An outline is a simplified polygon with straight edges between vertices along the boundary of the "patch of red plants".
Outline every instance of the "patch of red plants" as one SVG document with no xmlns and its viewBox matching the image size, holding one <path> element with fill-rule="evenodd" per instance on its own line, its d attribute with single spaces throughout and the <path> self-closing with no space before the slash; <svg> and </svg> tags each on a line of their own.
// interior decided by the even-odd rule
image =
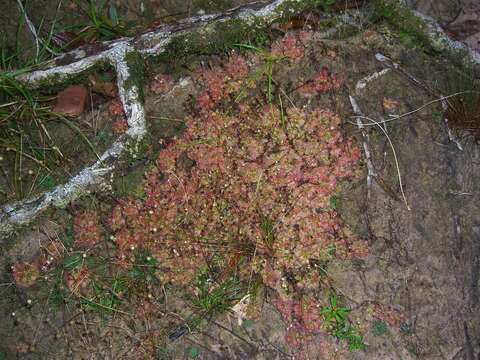
<svg viewBox="0 0 480 360">
<path fill-rule="evenodd" d="M 87 248 L 92 247 L 101 241 L 102 235 L 100 227 L 98 223 L 98 214 L 94 211 L 84 210 L 82 211 L 75 211 L 73 218 L 73 226 L 75 241 L 75 245 L 79 247 Z"/>
<path fill-rule="evenodd" d="M 298 92 L 305 97 L 312 97 L 318 94 L 325 93 L 334 90 L 338 90 L 343 82 L 339 78 L 335 73 L 331 74 L 325 66 L 320 72 L 313 76 L 313 78 L 307 81 L 298 88 Z"/>
<path fill-rule="evenodd" d="M 283 56 L 288 58 L 292 60 L 298 60 L 302 59 L 305 55 L 305 49 L 308 44 L 312 39 L 314 33 L 307 31 L 294 31 L 290 32 L 287 32 L 283 37 L 276 41 L 272 45 L 272 54 L 278 56 Z"/>
<path fill-rule="evenodd" d="M 145 199 L 119 199 L 108 217 L 108 224 L 117 248 L 116 255 L 122 267 L 129 268 L 134 262 L 133 250 L 140 249 L 148 252 L 157 261 L 157 277 L 163 282 L 182 286 L 190 286 L 200 271 L 215 259 L 217 265 L 234 269 L 241 280 L 248 281 L 253 274 L 261 277 L 266 285 L 275 290 L 277 307 L 290 327 L 286 338 L 292 347 L 300 347 L 302 343 L 324 336 L 318 300 L 314 295 L 320 284 L 319 273 L 314 264 L 328 261 L 333 257 L 347 259 L 368 254 L 368 245 L 346 229 L 338 213 L 330 204 L 340 182 L 356 178 L 361 150 L 341 134 L 339 116 L 326 109 L 280 109 L 272 105 L 260 106 L 245 102 L 227 111 L 216 110 L 221 101 L 236 93 L 243 86 L 250 70 L 245 59 L 233 54 L 222 68 L 200 68 L 193 76 L 204 88 L 197 98 L 198 113 L 188 117 L 184 133 L 166 145 L 156 161 L 156 166 L 146 173 Z M 292 58 L 300 57 L 301 35 L 288 35 L 272 49 Z M 324 80 L 332 81 L 332 76 L 324 71 L 319 76 L 315 90 L 326 91 Z M 87 215 L 80 215 L 76 228 L 95 230 Z M 97 236 L 89 236 L 80 242 L 94 243 Z"/>
<path fill-rule="evenodd" d="M 150 84 L 150 88 L 156 95 L 168 93 L 174 86 L 174 81 L 172 77 L 170 75 L 164 74 L 156 74 Z"/>
<path fill-rule="evenodd" d="M 245 58 L 238 54 L 232 53 L 227 62 L 225 63 L 223 68 L 208 69 L 204 67 L 197 69 L 193 75 L 193 78 L 204 86 L 204 90 L 197 96 L 197 106 L 200 111 L 207 111 L 213 109 L 221 100 L 238 91 L 241 85 L 241 80 L 248 76 L 250 70 Z"/>
</svg>

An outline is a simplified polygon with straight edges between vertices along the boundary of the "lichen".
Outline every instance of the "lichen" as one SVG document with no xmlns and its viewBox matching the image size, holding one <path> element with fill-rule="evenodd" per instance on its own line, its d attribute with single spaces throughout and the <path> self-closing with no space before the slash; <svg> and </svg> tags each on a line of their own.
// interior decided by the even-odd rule
<svg viewBox="0 0 480 360">
<path fill-rule="evenodd" d="M 144 60 L 140 53 L 136 51 L 132 51 L 125 55 L 125 61 L 127 64 L 130 73 L 128 79 L 126 79 L 124 85 L 125 91 L 129 91 L 132 87 L 136 87 L 138 90 L 138 100 L 143 104 L 145 100 L 144 95 L 144 91 L 143 87 L 145 82 L 144 75 L 145 66 L 144 65 Z"/>
</svg>

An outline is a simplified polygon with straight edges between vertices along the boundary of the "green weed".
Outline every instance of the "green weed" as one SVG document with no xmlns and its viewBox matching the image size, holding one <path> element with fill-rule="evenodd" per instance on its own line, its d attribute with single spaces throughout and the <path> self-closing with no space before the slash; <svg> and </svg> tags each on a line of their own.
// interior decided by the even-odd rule
<svg viewBox="0 0 480 360">
<path fill-rule="evenodd" d="M 66 30 L 77 32 L 77 38 L 73 42 L 83 39 L 88 42 L 97 41 L 106 41 L 121 37 L 133 35 L 132 34 L 133 23 L 127 23 L 121 20 L 119 17 L 117 9 L 114 3 L 110 2 L 107 10 L 106 0 L 88 0 L 86 3 L 78 1 L 77 3 L 84 15 L 87 17 L 88 21 L 67 27 Z"/>
<path fill-rule="evenodd" d="M 257 53 L 262 59 L 263 63 L 247 80 L 247 84 L 241 90 L 234 101 L 238 102 L 246 96 L 247 89 L 261 78 L 266 77 L 266 88 L 267 98 L 268 104 L 272 105 L 273 97 L 273 86 L 274 82 L 273 77 L 274 64 L 277 62 L 286 58 L 285 56 L 278 56 L 270 54 L 269 52 L 261 48 L 248 44 L 235 44 L 235 46 L 241 49 L 245 49 L 253 51 Z"/>
<path fill-rule="evenodd" d="M 262 236 L 262 240 L 265 245 L 267 249 L 271 250 L 273 249 L 274 239 L 274 222 L 269 216 L 261 215 L 260 222 L 260 228 Z"/>
<path fill-rule="evenodd" d="M 332 195 L 329 199 L 329 204 L 332 209 L 336 210 L 338 206 L 338 197 L 336 195 Z"/>
<path fill-rule="evenodd" d="M 372 332 L 374 336 L 381 336 L 385 334 L 388 330 L 388 328 L 385 322 L 381 320 L 375 319 L 374 321 L 373 319 L 371 326 Z"/>
<path fill-rule="evenodd" d="M 348 343 L 348 347 L 350 351 L 363 348 L 365 345 L 363 341 L 363 336 L 359 334 L 357 329 L 349 323 L 347 316 L 350 311 L 348 308 L 340 306 L 336 295 L 332 294 L 330 297 L 330 305 L 325 307 L 321 311 L 322 316 L 323 314 L 325 324 L 331 335 Z"/>
<path fill-rule="evenodd" d="M 197 294 L 198 294 L 192 301 L 194 307 L 198 309 L 205 317 L 210 318 L 217 314 L 222 313 L 228 310 L 233 306 L 235 301 L 240 300 L 244 294 L 242 287 L 239 281 L 233 278 L 231 278 L 219 284 L 214 283 L 209 276 L 207 272 L 199 276 L 196 284 Z"/>
</svg>

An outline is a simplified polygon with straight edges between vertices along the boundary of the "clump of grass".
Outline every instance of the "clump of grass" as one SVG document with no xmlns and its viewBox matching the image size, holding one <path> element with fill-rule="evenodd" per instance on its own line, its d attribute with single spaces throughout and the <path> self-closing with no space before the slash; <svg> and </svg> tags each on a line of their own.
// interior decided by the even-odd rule
<svg viewBox="0 0 480 360">
<path fill-rule="evenodd" d="M 17 41 L 15 47 L 9 46 L 5 38 L 0 38 L 0 150 L 3 160 L 2 168 L 4 176 L 9 184 L 9 194 L 7 198 L 21 199 L 33 193 L 49 190 L 56 184 L 53 174 L 54 168 L 67 161 L 64 150 L 55 135 L 57 125 L 66 128 L 83 142 L 96 154 L 94 146 L 82 129 L 64 116 L 51 112 L 53 97 L 44 95 L 38 91 L 30 89 L 27 85 L 18 80 L 18 75 L 30 70 L 33 65 L 51 55 L 44 49 L 49 48 L 49 39 L 41 41 L 42 47 L 36 58 L 22 59 L 23 46 Z"/>
<path fill-rule="evenodd" d="M 268 250 L 271 251 L 273 250 L 274 240 L 274 222 L 270 217 L 265 215 L 261 215 L 260 220 L 260 230 L 261 228 L 262 241 L 265 245 Z"/>
<path fill-rule="evenodd" d="M 64 153 L 52 132 L 57 123 L 63 125 L 72 132 L 96 154 L 94 146 L 81 129 L 66 117 L 51 111 L 52 98 L 33 91 L 15 78 L 19 71 L 1 71 L 0 76 L 0 151 L 5 153 L 5 160 L 14 164 L 10 172 L 11 191 L 18 200 L 34 192 L 50 188 L 55 182 L 51 176 L 54 167 L 58 166 L 66 160 Z M 34 184 L 26 187 L 25 181 L 22 181 L 26 173 L 35 178 Z"/>
<path fill-rule="evenodd" d="M 331 7 L 336 4 L 336 0 L 316 0 L 315 5 L 321 9 L 322 11 L 326 11 L 326 12 L 330 11 Z"/>
<path fill-rule="evenodd" d="M 268 104 L 272 104 L 273 98 L 273 86 L 274 82 L 273 77 L 273 72 L 275 63 L 286 58 L 285 56 L 274 55 L 261 48 L 248 44 L 236 44 L 237 48 L 243 49 L 250 50 L 256 53 L 261 57 L 263 61 L 263 65 L 258 68 L 251 76 L 248 80 L 246 86 L 242 88 L 236 98 L 237 103 L 247 95 L 246 91 L 253 83 L 257 82 L 260 78 L 265 77 L 266 79 L 267 87 L 266 91 Z"/>
<path fill-rule="evenodd" d="M 451 127 L 457 130 L 462 131 L 466 130 L 472 134 L 478 142 L 480 139 L 480 81 L 474 69 L 472 67 L 459 71 L 452 70 L 448 77 L 447 93 L 459 95 L 446 99 L 446 107 L 445 114 Z"/>
<path fill-rule="evenodd" d="M 120 18 L 116 7 L 112 2 L 108 5 L 108 10 L 106 4 L 106 0 L 89 0 L 85 2 L 76 1 L 81 10 L 88 20 L 68 27 L 64 30 L 73 31 L 77 34 L 77 38 L 70 42 L 75 42 L 81 39 L 86 42 L 103 41 L 112 40 L 119 37 L 130 36 L 132 33 L 133 23 L 127 23 Z"/>
<path fill-rule="evenodd" d="M 247 289 L 243 287 L 239 279 L 233 276 L 223 281 L 216 281 L 213 279 L 216 274 L 209 270 L 200 273 L 197 278 L 194 285 L 194 290 L 195 296 L 191 299 L 191 303 L 193 312 L 184 323 L 174 329 L 169 335 L 169 339 L 173 341 L 192 331 L 197 330 L 210 322 L 217 316 L 227 312 L 247 293 Z"/>
<path fill-rule="evenodd" d="M 206 274 L 201 274 L 198 278 L 196 285 L 197 296 L 193 300 L 193 305 L 200 310 L 204 317 L 210 318 L 217 314 L 223 313 L 230 309 L 234 304 L 234 302 L 240 300 L 244 294 L 240 282 L 233 277 L 221 283 L 216 283 Z"/>
</svg>

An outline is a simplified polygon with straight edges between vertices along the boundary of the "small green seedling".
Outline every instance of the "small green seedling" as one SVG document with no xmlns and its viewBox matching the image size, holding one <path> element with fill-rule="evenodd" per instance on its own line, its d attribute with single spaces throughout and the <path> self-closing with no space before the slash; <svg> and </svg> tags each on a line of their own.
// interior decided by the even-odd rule
<svg viewBox="0 0 480 360">
<path fill-rule="evenodd" d="M 330 305 L 322 309 L 321 312 L 324 318 L 325 324 L 328 329 L 330 334 L 338 339 L 347 341 L 349 350 L 351 351 L 363 348 L 365 345 L 363 340 L 363 336 L 359 334 L 357 329 L 349 323 L 347 316 L 351 310 L 345 307 L 340 306 L 336 295 L 332 294 L 330 297 Z"/>
<path fill-rule="evenodd" d="M 187 357 L 190 359 L 195 359 L 199 357 L 200 352 L 198 348 L 193 346 L 187 349 Z"/>
<path fill-rule="evenodd" d="M 388 328 L 385 322 L 381 320 L 377 319 L 375 319 L 374 321 L 373 319 L 371 326 L 372 332 L 374 336 L 381 336 L 385 334 L 388 330 Z"/>
<path fill-rule="evenodd" d="M 337 296 L 333 293 L 330 297 L 330 306 L 323 308 L 321 312 L 325 320 L 328 325 L 335 324 L 340 324 L 345 323 L 347 314 L 350 312 L 350 309 L 343 307 L 338 306 Z"/>
</svg>

